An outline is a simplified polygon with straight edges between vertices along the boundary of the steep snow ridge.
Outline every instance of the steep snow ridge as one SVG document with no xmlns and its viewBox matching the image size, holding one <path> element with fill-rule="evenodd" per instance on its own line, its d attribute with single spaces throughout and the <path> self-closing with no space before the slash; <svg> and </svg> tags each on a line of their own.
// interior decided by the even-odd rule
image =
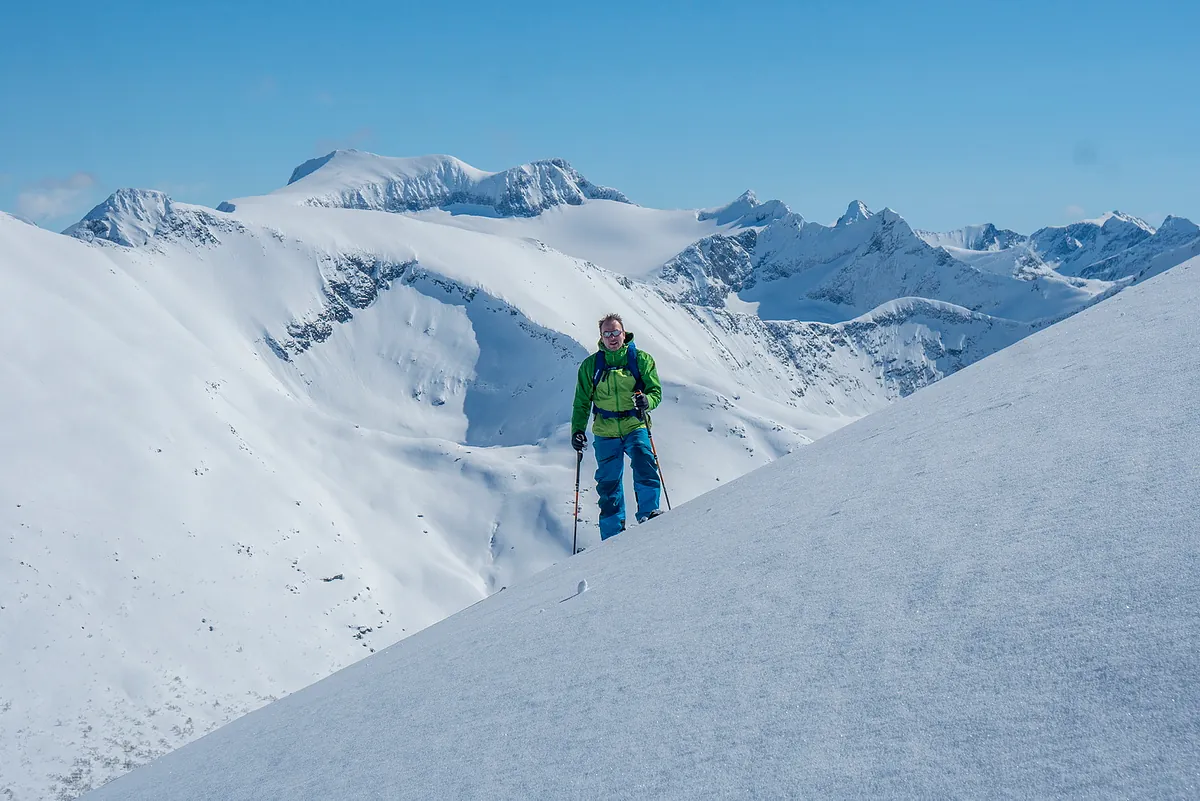
<svg viewBox="0 0 1200 801">
<path fill-rule="evenodd" d="M 1043 228 L 1031 235 L 1030 241 L 1043 260 L 1055 267 L 1061 274 L 1070 276 L 1081 275 L 1086 268 L 1095 263 L 1133 247 L 1154 235 L 1154 229 L 1142 220 L 1119 212 L 1113 212 L 1095 220 L 1077 222 L 1067 226 Z"/>
<path fill-rule="evenodd" d="M 287 183 L 290 185 L 318 170 L 340 154 L 347 161 L 351 160 L 358 152 L 354 150 L 335 150 L 324 156 L 311 159 L 303 163 L 294 169 L 292 174 Z M 403 164 L 397 165 L 402 173 L 406 166 L 411 166 L 420 159 L 406 159 L 408 165 Z M 379 165 L 363 159 L 367 168 Z M 377 179 L 381 177 L 376 170 L 372 177 Z"/>
<path fill-rule="evenodd" d="M 642 797 L 789 797 L 810 792 L 825 797 L 1066 797 L 1195 797 L 1198 792 L 1200 592 L 1194 490 L 1200 483 L 1200 431 L 1193 401 L 1200 393 L 1200 363 L 1177 355 L 1199 351 L 1200 260 L 1191 262 L 1074 317 L 792 455 L 527 580 L 397 645 L 100 789 L 95 800 L 496 797 L 594 798 L 633 788 Z"/>
<path fill-rule="evenodd" d="M 578 205 L 589 199 L 629 202 L 618 190 L 592 184 L 562 159 L 547 159 L 496 173 L 481 171 L 453 157 L 441 155 L 412 158 L 390 158 L 353 150 L 340 150 L 297 167 L 288 185 L 268 196 L 290 202 L 329 207 L 402 212 L 449 206 L 476 207 L 473 211 L 508 216 L 531 217 L 557 205 Z M 231 212 L 250 199 L 222 203 L 218 209 Z"/>
<path fill-rule="evenodd" d="M 0 217 L 30 225 L 35 227 L 39 227 L 34 221 L 22 216 L 0 210 Z"/>
</svg>

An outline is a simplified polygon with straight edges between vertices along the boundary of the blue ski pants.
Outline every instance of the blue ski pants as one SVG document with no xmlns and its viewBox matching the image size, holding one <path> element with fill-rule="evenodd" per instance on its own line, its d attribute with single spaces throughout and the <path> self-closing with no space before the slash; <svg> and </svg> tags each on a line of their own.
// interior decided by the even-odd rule
<svg viewBox="0 0 1200 801">
<path fill-rule="evenodd" d="M 625 510 L 623 480 L 624 456 L 629 455 L 633 476 L 637 507 L 637 517 L 640 521 L 659 508 L 661 484 L 647 429 L 640 428 L 622 437 L 594 437 L 594 448 L 598 466 L 595 476 L 597 484 L 600 511 L 599 526 L 602 541 L 616 535 L 625 528 Z"/>
</svg>

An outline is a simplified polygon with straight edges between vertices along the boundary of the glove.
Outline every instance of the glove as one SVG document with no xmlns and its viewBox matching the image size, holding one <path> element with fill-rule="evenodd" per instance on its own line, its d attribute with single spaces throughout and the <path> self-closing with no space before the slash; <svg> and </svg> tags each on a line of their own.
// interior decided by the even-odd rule
<svg viewBox="0 0 1200 801">
<path fill-rule="evenodd" d="M 585 434 L 581 431 L 577 431 L 572 434 L 571 442 L 573 447 L 576 451 L 581 452 L 586 448 L 586 442 L 587 442 Z"/>
<path fill-rule="evenodd" d="M 644 418 L 649 408 L 649 399 L 644 393 L 636 393 L 633 398 L 634 402 L 634 408 L 639 419 Z"/>
</svg>

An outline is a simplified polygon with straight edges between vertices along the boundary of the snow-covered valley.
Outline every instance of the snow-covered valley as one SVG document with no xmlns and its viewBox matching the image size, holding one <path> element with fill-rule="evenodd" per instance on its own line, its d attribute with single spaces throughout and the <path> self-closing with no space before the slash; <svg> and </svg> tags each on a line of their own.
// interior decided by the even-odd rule
<svg viewBox="0 0 1200 801">
<path fill-rule="evenodd" d="M 391 159 L 342 150 L 298 168 L 287 188 L 209 208 L 178 203 L 152 190 L 122 190 L 61 236 L 0 213 L 0 333 L 11 346 L 0 366 L 0 638 L 7 658 L 0 674 L 0 793 L 12 798 L 70 797 L 327 675 L 567 558 L 572 534 L 574 456 L 566 440 L 576 367 L 596 346 L 595 320 L 614 310 L 658 362 L 665 398 L 653 421 L 663 469 L 675 505 L 698 497 L 1200 253 L 1200 228 L 1174 217 L 1157 230 L 1124 214 L 1024 236 L 983 226 L 942 234 L 914 231 L 898 213 L 853 204 L 833 226 L 808 222 L 778 201 L 758 202 L 750 192 L 726 206 L 699 210 L 646 210 L 555 159 L 490 174 L 448 157 Z M 594 497 L 585 481 L 581 541 L 596 545 Z"/>
</svg>

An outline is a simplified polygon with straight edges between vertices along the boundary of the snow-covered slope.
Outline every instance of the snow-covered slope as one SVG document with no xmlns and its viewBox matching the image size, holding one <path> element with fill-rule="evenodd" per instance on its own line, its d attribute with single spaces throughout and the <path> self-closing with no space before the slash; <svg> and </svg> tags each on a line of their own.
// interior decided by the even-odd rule
<svg viewBox="0 0 1200 801">
<path fill-rule="evenodd" d="M 10 221 L 20 222 L 31 226 L 38 227 L 35 222 L 23 216 L 4 211 L 0 211 L 0 217 Z"/>
<path fill-rule="evenodd" d="M 448 206 L 482 207 L 473 210 L 508 216 L 535 216 L 546 209 L 563 204 L 577 205 L 590 198 L 629 202 L 618 190 L 594 185 L 561 159 L 542 160 L 494 174 L 479 170 L 451 156 L 429 156 L 417 158 L 390 158 L 355 150 L 339 150 L 309 161 L 295 169 L 287 186 L 271 194 L 271 200 L 319 206 L 401 212 Z M 231 212 L 247 200 L 225 202 L 218 208 Z"/>
<path fill-rule="evenodd" d="M 402 426 L 372 427 L 370 396 L 345 416 L 303 392 L 307 363 L 288 368 L 255 340 L 254 314 L 282 314 L 314 279 L 286 280 L 298 263 L 279 258 L 272 275 L 237 247 L 235 230 L 214 232 L 229 242 L 208 250 L 160 240 L 157 252 L 99 248 L 0 219 L 0 294 L 6 299 L 0 329 L 11 346 L 0 367 L 0 468 L 0 635 L 5 654 L 0 690 L 0 789 L 14 798 L 68 797 L 267 701 L 308 683 L 503 586 L 503 562 L 547 563 L 563 553 L 562 467 L 536 447 L 501 453 L 466 446 L 460 439 L 401 435 Z M 455 324 L 453 310 L 398 297 L 394 308 L 417 327 Z M 402 396 L 396 404 L 414 426 L 420 423 L 418 404 Z M 368 328 L 355 333 L 360 345 L 371 341 Z M 264 237 L 241 244 L 260 251 Z M 357 386 L 372 384 L 364 369 Z"/>
<path fill-rule="evenodd" d="M 566 432 L 576 364 L 596 346 L 595 319 L 616 309 L 656 359 L 666 387 L 654 434 L 673 501 L 693 499 L 1043 328 L 1045 311 L 1071 312 L 1125 286 L 1053 275 L 989 274 L 920 241 L 894 212 L 873 213 L 855 202 L 835 227 L 811 226 L 779 201 L 760 203 L 749 192 L 724 207 L 664 212 L 608 199 L 569 201 L 531 216 L 499 217 L 497 208 L 444 204 L 412 213 L 326 206 L 309 200 L 393 182 L 397 196 L 433 202 L 457 169 L 476 188 L 497 183 L 446 158 L 391 160 L 352 156 L 298 169 L 291 191 L 238 201 L 226 212 L 175 202 L 161 193 L 124 189 L 61 237 L 0 215 L 0 334 L 9 345 L 0 369 L 0 609 L 0 641 L 16 644 L 0 669 L 0 795 L 69 797 L 280 695 L 285 695 L 565 557 L 571 540 L 574 462 Z M 594 495 L 585 479 L 579 539 L 596 543 Z"/>
<path fill-rule="evenodd" d="M 665 405 L 656 416 L 656 440 L 674 502 L 693 498 L 1028 334 L 1029 328 L 938 304 L 901 302 L 840 326 L 776 321 L 669 302 L 657 289 L 525 240 L 469 231 L 396 214 L 262 203 L 228 214 L 164 200 L 162 207 L 97 213 L 101 232 L 153 231 L 143 247 L 119 246 L 87 229 L 90 244 L 0 217 L 0 335 L 13 345 L 0 368 L 0 438 L 6 458 L 0 488 L 0 529 L 6 536 L 0 567 L 0 639 L 9 644 L 1 701 L 5 785 L 17 797 L 70 796 L 313 681 L 564 557 L 570 546 L 573 461 L 566 430 L 576 365 L 595 345 L 594 320 L 619 308 L 666 381 Z M 580 543 L 595 543 L 595 499 L 585 481 Z"/>
<path fill-rule="evenodd" d="M 1200 260 L 1194 260 L 1064 322 L 668 515 L 545 571 L 381 653 L 249 716 L 96 792 L 93 799 L 275 798 L 604 797 L 1194 797 L 1200 793 L 1200 684 L 1200 537 L 1194 491 L 1200 484 L 1200 364 L 1176 354 L 1199 350 Z"/>
<path fill-rule="evenodd" d="M 535 217 L 500 217 L 464 213 L 460 210 L 432 209 L 412 214 L 415 218 L 467 230 L 516 239 L 525 238 L 535 245 L 544 246 L 592 263 L 609 271 L 640 280 L 649 279 L 669 260 L 698 240 L 732 227 L 713 218 L 703 218 L 694 210 L 658 210 L 615 201 L 595 200 L 579 205 L 561 205 L 544 211 Z"/>
</svg>

